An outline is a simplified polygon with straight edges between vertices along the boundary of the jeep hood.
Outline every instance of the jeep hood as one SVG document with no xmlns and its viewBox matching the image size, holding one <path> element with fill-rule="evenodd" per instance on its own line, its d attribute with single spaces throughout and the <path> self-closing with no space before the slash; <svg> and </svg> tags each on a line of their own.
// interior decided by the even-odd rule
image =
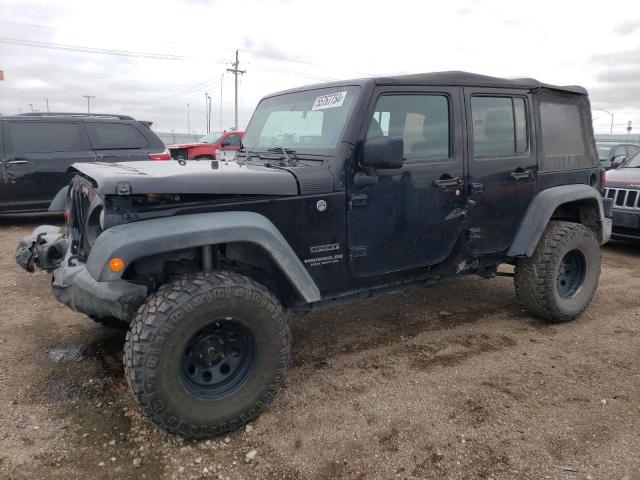
<svg viewBox="0 0 640 480">
<path fill-rule="evenodd" d="M 176 161 L 147 161 L 112 163 L 76 163 L 70 168 L 89 177 L 96 183 L 98 194 L 113 195 L 123 191 L 133 195 L 150 193 L 167 194 L 185 193 L 198 194 L 294 195 L 298 194 L 297 182 L 293 174 L 287 170 L 260 165 L 210 160 L 188 161 L 182 164 Z"/>
<path fill-rule="evenodd" d="M 631 185 L 636 188 L 640 188 L 640 168 L 621 168 L 616 170 L 610 170 L 606 172 L 606 176 L 605 185 L 608 187 L 627 187 Z"/>
</svg>

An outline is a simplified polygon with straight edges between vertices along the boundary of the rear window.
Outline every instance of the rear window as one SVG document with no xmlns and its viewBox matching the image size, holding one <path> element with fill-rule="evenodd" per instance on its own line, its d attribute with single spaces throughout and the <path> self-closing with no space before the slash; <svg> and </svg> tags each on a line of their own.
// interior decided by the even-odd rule
<svg viewBox="0 0 640 480">
<path fill-rule="evenodd" d="M 71 122 L 67 123 L 63 122 L 6 122 L 7 148 L 7 152 L 11 154 L 29 153 L 68 152 L 84 150 L 82 147 L 79 124 Z"/>
<path fill-rule="evenodd" d="M 146 139 L 136 128 L 129 124 L 114 123 L 87 122 L 86 125 L 91 141 L 95 149 L 138 149 L 147 147 L 148 143 Z"/>
</svg>

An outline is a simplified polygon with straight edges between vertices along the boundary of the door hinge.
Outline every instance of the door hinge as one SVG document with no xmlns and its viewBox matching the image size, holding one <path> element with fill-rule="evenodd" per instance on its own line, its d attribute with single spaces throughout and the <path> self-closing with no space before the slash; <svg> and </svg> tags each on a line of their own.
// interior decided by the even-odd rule
<svg viewBox="0 0 640 480">
<path fill-rule="evenodd" d="M 352 259 L 365 256 L 367 255 L 367 247 L 365 246 L 358 246 L 354 247 L 350 247 L 349 249 L 349 253 L 350 259 Z"/>
<path fill-rule="evenodd" d="M 349 196 L 348 205 L 348 209 L 351 210 L 356 207 L 365 206 L 368 204 L 368 196 L 365 194 L 353 194 Z"/>
<path fill-rule="evenodd" d="M 468 233 L 468 238 L 471 239 L 480 239 L 481 237 L 481 228 L 477 227 L 473 228 L 469 228 Z"/>
</svg>

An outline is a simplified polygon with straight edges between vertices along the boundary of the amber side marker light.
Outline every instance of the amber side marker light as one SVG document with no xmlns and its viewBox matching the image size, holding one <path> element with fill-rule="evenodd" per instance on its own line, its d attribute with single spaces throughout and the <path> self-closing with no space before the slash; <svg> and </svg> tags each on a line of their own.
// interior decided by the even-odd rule
<svg viewBox="0 0 640 480">
<path fill-rule="evenodd" d="M 123 270 L 125 266 L 125 265 L 124 261 L 120 258 L 116 257 L 112 257 L 108 262 L 108 265 L 110 269 L 114 272 L 119 272 Z"/>
</svg>

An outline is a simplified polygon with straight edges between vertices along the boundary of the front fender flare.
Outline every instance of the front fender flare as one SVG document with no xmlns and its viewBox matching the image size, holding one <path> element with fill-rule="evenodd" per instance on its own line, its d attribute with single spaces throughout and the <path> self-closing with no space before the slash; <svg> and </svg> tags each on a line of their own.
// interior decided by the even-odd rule
<svg viewBox="0 0 640 480">
<path fill-rule="evenodd" d="M 120 279 L 122 272 L 113 272 L 107 267 L 108 260 L 113 257 L 119 257 L 128 265 L 140 258 L 175 250 L 211 244 L 219 244 L 233 242 L 249 242 L 261 246 L 269 255 L 305 302 L 310 303 L 320 300 L 321 296 L 318 288 L 298 257 L 286 240 L 272 222 L 262 215 L 252 212 L 217 212 L 195 214 L 147 220 L 115 226 L 104 231 L 97 239 L 92 249 L 87 262 L 87 269 L 97 281 L 110 281 Z"/>
<path fill-rule="evenodd" d="M 68 193 L 68 185 L 59 190 L 50 204 L 48 208 L 48 212 L 59 212 L 64 210 L 67 197 Z"/>
<path fill-rule="evenodd" d="M 524 256 L 531 257 L 543 233 L 555 210 L 561 205 L 580 200 L 596 200 L 599 210 L 599 219 L 602 226 L 605 218 L 602 197 L 598 191 L 590 186 L 581 184 L 554 187 L 546 189 L 537 194 L 529 206 L 516 236 L 507 253 L 510 257 Z M 600 238 L 601 243 L 607 239 Z"/>
</svg>

